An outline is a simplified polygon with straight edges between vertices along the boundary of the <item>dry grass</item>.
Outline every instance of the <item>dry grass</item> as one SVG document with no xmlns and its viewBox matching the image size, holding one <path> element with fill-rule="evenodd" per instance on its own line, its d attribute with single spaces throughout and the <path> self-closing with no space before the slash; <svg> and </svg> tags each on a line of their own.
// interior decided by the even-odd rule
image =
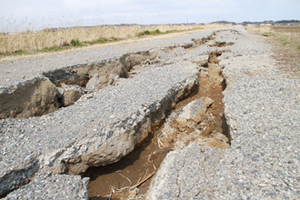
<svg viewBox="0 0 300 200">
<path fill-rule="evenodd" d="M 137 36 L 141 32 L 148 30 L 149 31 L 153 31 L 158 29 L 162 32 L 171 31 L 178 30 L 176 31 L 190 30 L 203 27 L 198 25 L 174 26 L 168 26 L 147 26 L 143 27 L 139 26 L 119 27 L 108 27 L 82 28 L 71 28 L 63 30 L 51 31 L 44 30 L 35 33 L 33 32 L 26 33 L 6 34 L 0 34 L 0 52 L 14 52 L 22 50 L 25 51 L 35 50 L 39 50 L 56 46 L 58 47 L 70 44 L 72 39 L 77 39 L 82 42 L 84 41 L 89 42 L 95 41 L 102 38 L 113 38 L 124 39 L 131 38 Z"/>
<path fill-rule="evenodd" d="M 279 68 L 283 70 L 289 74 L 289 77 L 294 77 L 298 79 L 300 76 L 300 26 L 271 26 L 267 27 L 261 26 L 250 26 L 246 28 L 264 36 L 270 40 L 266 40 L 272 45 L 272 50 L 274 54 L 273 56 L 277 61 Z"/>
<path fill-rule="evenodd" d="M 272 37 L 283 45 L 290 48 L 298 50 L 300 50 L 300 26 L 247 26 L 247 29 L 251 31 L 253 31 L 266 37 Z"/>
<path fill-rule="evenodd" d="M 142 37 L 141 33 L 148 31 L 154 34 L 155 30 L 159 30 L 159 34 L 163 34 L 175 32 L 180 32 L 201 29 L 205 30 L 210 29 L 223 28 L 223 25 L 179 25 L 141 26 L 135 25 L 137 26 L 122 26 L 124 27 L 116 26 L 100 26 L 92 28 L 78 28 L 59 29 L 55 31 L 50 31 L 46 29 L 38 32 L 26 32 L 10 34 L 0 34 L 0 57 L 15 56 L 27 54 L 31 55 L 39 53 L 60 51 L 73 48 L 76 46 L 90 46 L 96 43 L 104 43 L 137 38 Z M 71 42 L 72 40 L 77 41 L 77 43 Z"/>
</svg>

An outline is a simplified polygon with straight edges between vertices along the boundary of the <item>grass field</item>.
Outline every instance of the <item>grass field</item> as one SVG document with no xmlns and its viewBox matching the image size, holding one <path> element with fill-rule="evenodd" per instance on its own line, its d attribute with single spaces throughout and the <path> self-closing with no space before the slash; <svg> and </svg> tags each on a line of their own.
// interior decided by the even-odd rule
<svg viewBox="0 0 300 200">
<path fill-rule="evenodd" d="M 37 32 L 27 32 L 8 34 L 0 34 L 0 58 L 28 55 L 34 55 L 42 53 L 54 52 L 81 47 L 90 46 L 96 44 L 100 44 L 119 41 L 121 40 L 136 39 L 143 38 L 148 36 L 168 34 L 178 32 L 203 29 L 204 30 L 225 27 L 222 25 L 217 25 L 170 25 L 148 26 L 141 26 L 137 25 L 133 26 L 99 26 L 92 28 L 72 27 L 65 29 L 60 29 L 53 31 L 47 29 Z"/>
<path fill-rule="evenodd" d="M 247 29 L 251 31 L 253 31 L 257 33 L 267 37 L 271 37 L 285 46 L 293 49 L 300 50 L 300 26 L 247 26 Z"/>
<path fill-rule="evenodd" d="M 108 26 L 89 28 L 78 28 L 59 29 L 55 31 L 50 31 L 46 29 L 38 32 L 19 33 L 11 34 L 0 34 L 0 55 L 3 56 L 27 54 L 32 54 L 42 52 L 50 52 L 63 50 L 81 46 L 86 46 L 98 43 L 104 43 L 117 41 L 137 37 L 141 37 L 145 35 L 153 35 L 164 34 L 172 32 L 176 32 L 203 28 L 202 26 L 198 25 L 171 26 L 164 25 L 160 26 L 126 26 L 122 27 L 116 26 Z"/>
<path fill-rule="evenodd" d="M 248 26 L 247 29 L 255 32 L 264 36 L 270 40 L 268 40 L 272 47 L 273 56 L 277 61 L 277 63 L 280 68 L 289 73 L 289 76 L 293 76 L 299 80 L 300 74 L 300 26 Z"/>
</svg>

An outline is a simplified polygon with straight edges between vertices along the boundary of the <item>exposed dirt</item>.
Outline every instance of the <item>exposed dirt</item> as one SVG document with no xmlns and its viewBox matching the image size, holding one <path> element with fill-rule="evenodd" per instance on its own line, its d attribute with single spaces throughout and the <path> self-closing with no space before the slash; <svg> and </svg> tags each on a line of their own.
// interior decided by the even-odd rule
<svg viewBox="0 0 300 200">
<path fill-rule="evenodd" d="M 231 46 L 235 44 L 232 42 L 226 43 L 228 42 L 216 42 L 213 44 L 209 46 L 214 47 L 222 47 Z"/>
<path fill-rule="evenodd" d="M 138 145 L 133 152 L 116 163 L 107 166 L 88 169 L 84 176 L 89 176 L 91 179 L 88 188 L 88 192 L 90 199 L 114 199 L 137 198 L 144 199 L 144 195 L 149 188 L 150 180 L 165 157 L 168 152 L 174 147 L 173 142 L 179 139 L 184 139 L 179 135 L 175 135 L 170 141 L 170 145 L 161 145 L 158 137 L 164 126 L 162 123 L 152 127 L 151 133 L 142 144 Z M 229 148 L 230 136 L 224 116 L 224 110 L 222 100 L 222 92 L 225 88 L 226 84 L 222 75 L 221 70 L 216 59 L 222 52 L 213 52 L 210 56 L 208 68 L 201 68 L 201 72 L 199 74 L 199 87 L 193 91 L 191 95 L 177 104 L 175 110 L 179 110 L 189 103 L 196 99 L 208 97 L 214 102 L 207 108 L 206 116 L 212 116 L 203 119 L 201 124 L 197 128 L 201 129 L 202 125 L 202 131 L 199 137 L 208 138 L 209 140 L 204 145 L 221 148 Z M 213 134 L 216 132 L 222 133 L 228 137 L 229 139 L 228 143 L 215 138 Z"/>
<path fill-rule="evenodd" d="M 298 26 L 272 26 L 271 28 L 276 31 L 281 32 L 298 32 L 300 31 L 300 27 Z"/>
<path fill-rule="evenodd" d="M 55 98 L 56 94 L 56 87 L 48 79 L 42 78 L 44 79 L 38 79 L 34 80 L 31 84 L 24 85 L 15 90 L 15 92 L 11 93 L 0 93 L 0 119 L 9 118 L 21 118 L 25 117 L 27 118 L 33 116 L 40 116 L 46 113 L 54 112 L 58 106 L 57 99 Z"/>
<path fill-rule="evenodd" d="M 211 52 L 209 58 L 208 68 L 203 68 L 200 74 L 199 83 L 199 90 L 192 96 L 177 104 L 176 109 L 182 109 L 186 105 L 191 102 L 197 99 L 208 97 L 213 100 L 213 104 L 208 108 L 207 113 L 211 113 L 216 118 L 213 120 L 208 120 L 205 124 L 208 128 L 204 133 L 203 131 L 203 136 L 207 136 L 209 137 L 213 130 L 222 133 L 229 139 L 229 144 L 231 139 L 228 127 L 224 115 L 224 106 L 222 100 L 223 98 L 222 91 L 226 89 L 226 82 L 222 75 L 221 69 L 218 65 L 219 61 L 216 58 L 222 54 L 222 52 Z M 224 143 L 220 143 L 220 145 L 209 145 L 214 146 L 221 148 L 225 148 Z"/>
<path fill-rule="evenodd" d="M 90 168 L 84 176 L 88 176 L 92 178 L 91 179 L 88 187 L 88 191 L 90 199 L 106 199 L 105 197 L 109 198 L 111 193 L 114 192 L 114 196 L 121 195 L 121 192 L 127 193 L 131 187 L 140 183 L 151 174 L 156 171 L 156 167 L 161 163 L 166 155 L 170 150 L 170 148 L 158 149 L 157 135 L 162 126 L 155 126 L 157 127 L 152 127 L 152 131 L 142 144 L 136 147 L 134 151 L 122 159 L 118 162 L 107 166 L 95 168 Z M 148 181 L 139 187 L 139 193 L 145 193 L 147 190 L 149 185 Z M 117 197 L 112 199 L 118 199 Z"/>
<path fill-rule="evenodd" d="M 27 118 L 35 116 L 41 116 L 55 111 L 62 107 L 66 107 L 72 105 L 83 95 L 92 93 L 101 89 L 109 85 L 113 85 L 115 81 L 113 77 L 129 78 L 131 69 L 136 65 L 139 65 L 148 61 L 149 62 L 157 57 L 157 52 L 144 51 L 142 52 L 126 54 L 119 58 L 107 60 L 105 60 L 99 63 L 94 63 L 87 65 L 78 65 L 52 71 L 42 74 L 44 75 L 43 80 L 37 80 L 31 83 L 27 83 L 10 93 L 4 93 L 0 94 L 0 119 L 5 118 Z"/>
<path fill-rule="evenodd" d="M 266 42 L 272 45 L 273 56 L 278 62 L 278 66 L 284 71 L 288 72 L 289 76 L 296 76 L 296 78 L 300 78 L 300 27 L 298 26 L 253 26 L 249 26 L 245 29 L 252 31 L 254 33 L 266 36 L 265 38 Z"/>
<path fill-rule="evenodd" d="M 272 50 L 274 54 L 273 56 L 277 61 L 280 68 L 287 72 L 293 72 L 288 74 L 298 77 L 296 78 L 299 78 L 300 76 L 300 49 L 295 49 L 284 46 L 278 42 L 272 39 L 267 41 L 272 45 Z"/>
</svg>

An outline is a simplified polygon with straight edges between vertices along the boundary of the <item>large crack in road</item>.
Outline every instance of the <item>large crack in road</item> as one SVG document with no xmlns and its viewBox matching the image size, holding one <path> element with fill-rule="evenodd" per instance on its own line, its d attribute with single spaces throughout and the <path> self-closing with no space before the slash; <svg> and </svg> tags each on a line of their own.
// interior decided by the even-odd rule
<svg viewBox="0 0 300 200">
<path fill-rule="evenodd" d="M 84 176 L 91 177 L 88 189 L 90 199 L 119 199 L 144 198 L 146 193 L 149 188 L 152 176 L 155 174 L 161 163 L 169 151 L 186 146 L 193 142 L 206 146 L 224 149 L 229 148 L 231 138 L 224 114 L 224 110 L 222 100 L 223 97 L 222 92 L 226 87 L 226 82 L 222 74 L 222 69 L 218 66 L 219 60 L 216 58 L 221 55 L 222 51 L 215 50 L 207 55 L 207 60 L 198 61 L 199 71 L 197 86 L 193 88 L 190 95 L 178 102 L 174 108 L 163 121 L 152 126 L 151 131 L 146 139 L 141 143 L 128 155 L 116 163 L 102 167 L 88 169 Z M 197 116 L 193 118 L 185 119 L 180 119 L 180 115 L 185 112 L 195 112 Z M 199 113 L 196 112 L 200 107 Z"/>
<path fill-rule="evenodd" d="M 23 175 L 19 177 L 19 170 L 3 171 L 1 196 L 27 183 L 34 174 L 44 172 L 51 169 L 54 174 L 78 174 L 90 176 L 92 180 L 89 186 L 89 196 L 97 198 L 101 196 L 134 194 L 143 196 L 149 187 L 149 181 L 159 167 L 165 156 L 169 151 L 196 142 L 204 146 L 223 148 L 228 148 L 231 139 L 224 115 L 222 100 L 222 91 L 227 87 L 217 57 L 224 52 L 231 51 L 227 48 L 234 42 L 215 41 L 215 37 L 219 34 L 236 34 L 236 31 L 214 31 L 211 36 L 196 41 L 194 45 L 180 44 L 158 50 L 127 54 L 118 59 L 103 62 L 99 64 L 83 65 L 78 65 L 44 73 L 44 77 L 35 79 L 5 94 L 18 96 L 12 98 L 20 101 L 33 98 L 20 98 L 25 91 L 20 92 L 23 88 L 30 87 L 38 81 L 42 80 L 51 86 L 51 90 L 38 86 L 33 86 L 38 91 L 33 91 L 34 99 L 40 102 L 32 105 L 52 105 L 40 101 L 44 97 L 35 95 L 44 90 L 44 94 L 51 95 L 56 108 L 62 107 L 59 111 L 46 115 L 50 110 L 37 114 L 29 113 L 24 109 L 24 115 L 14 111 L 4 112 L 3 117 L 30 117 L 26 119 L 16 120 L 12 119 L 2 120 L 2 128 L 7 134 L 14 133 L 3 141 L 9 145 L 4 150 L 6 154 L 14 148 L 23 150 L 12 156 L 3 159 L 5 165 L 14 159 L 25 159 L 24 167 L 18 166 L 21 170 Z M 81 91 L 80 96 L 67 105 L 65 96 L 71 85 Z M 40 132 L 47 133 L 42 141 L 38 141 L 38 150 L 33 146 L 27 146 L 30 141 L 27 137 L 31 134 L 37 139 Z M 191 113 L 186 110 L 196 107 L 202 106 L 196 118 L 181 119 L 184 112 Z M 136 111 L 135 109 L 121 112 L 135 105 L 135 97 L 143 96 L 142 106 Z M 87 126 L 65 123 L 69 120 L 60 116 L 74 116 L 79 121 Z M 83 90 L 92 80 L 96 83 L 91 94 L 81 95 L 88 92 Z M 97 107 L 104 110 L 100 113 L 94 113 L 93 102 L 97 102 Z M 166 126 L 173 128 L 173 134 L 166 134 Z M 129 89 L 134 96 L 127 96 L 123 91 Z M 110 74 L 118 75 L 113 81 L 109 80 Z M 166 80 L 170 82 L 170 86 L 164 86 Z M 86 115 L 80 114 L 83 110 L 90 114 Z M 108 183 L 103 180 L 112 180 L 117 182 Z M 35 184 L 35 180 L 25 186 Z M 145 88 L 138 90 L 143 83 Z M 69 142 L 66 146 L 63 142 L 65 140 Z M 32 115 L 43 116 L 31 118 Z M 58 136 L 57 131 L 64 133 Z M 104 166 L 96 170 L 96 166 Z M 14 132 L 16 128 L 20 132 Z M 99 183 L 101 188 L 99 192 Z"/>
<path fill-rule="evenodd" d="M 26 118 L 20 118 L 12 111 L 13 118 L 0 119 L 0 196 L 6 199 L 86 199 L 90 197 L 96 199 L 122 199 L 126 198 L 153 199 L 300 199 L 299 183 L 300 121 L 299 93 L 300 81 L 286 71 L 282 71 L 283 66 L 272 58 L 271 48 L 261 36 L 252 35 L 242 27 L 231 29 L 206 31 L 171 39 L 141 42 L 119 46 L 10 63 L 0 65 L 0 95 L 14 95 L 20 92 L 18 98 L 12 98 L 12 104 L 31 94 L 37 104 L 52 105 L 51 101 L 40 101 L 42 92 L 56 98 L 56 88 L 73 83 L 79 77 L 79 85 L 84 86 L 95 77 L 100 77 L 100 73 L 71 72 L 77 67 L 96 65 L 103 66 L 111 60 L 115 63 L 126 55 L 141 56 L 140 52 L 155 52 L 155 59 L 144 58 L 136 63 L 124 78 L 117 77 L 113 85 L 106 85 L 99 91 L 84 95 L 72 105 L 68 106 L 61 100 L 61 108 L 52 113 Z M 70 81 L 64 78 L 60 83 L 60 76 L 44 76 L 49 72 L 61 72 L 63 76 L 76 77 Z M 100 178 L 106 183 L 99 192 L 96 187 Z M 51 90 L 41 90 L 41 85 L 52 85 Z M 20 91 L 30 85 L 36 90 L 28 90 Z M 106 182 L 112 179 L 117 182 Z M 5 103 L 9 103 L 8 97 Z"/>
</svg>

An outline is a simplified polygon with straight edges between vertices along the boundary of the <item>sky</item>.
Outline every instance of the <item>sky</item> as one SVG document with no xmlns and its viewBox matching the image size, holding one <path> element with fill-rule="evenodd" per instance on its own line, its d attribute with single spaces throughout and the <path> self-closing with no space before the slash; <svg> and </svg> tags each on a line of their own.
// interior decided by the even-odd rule
<svg viewBox="0 0 300 200">
<path fill-rule="evenodd" d="M 135 0 L 0 0 L 0 31 L 21 31 L 25 29 L 37 29 L 55 27 L 86 25 L 120 24 L 124 23 L 149 24 L 186 23 L 208 23 L 221 20 L 237 22 L 250 21 L 279 20 L 288 19 L 286 20 L 295 19 L 300 20 L 300 0 L 145 0 L 141 1 Z"/>
</svg>

